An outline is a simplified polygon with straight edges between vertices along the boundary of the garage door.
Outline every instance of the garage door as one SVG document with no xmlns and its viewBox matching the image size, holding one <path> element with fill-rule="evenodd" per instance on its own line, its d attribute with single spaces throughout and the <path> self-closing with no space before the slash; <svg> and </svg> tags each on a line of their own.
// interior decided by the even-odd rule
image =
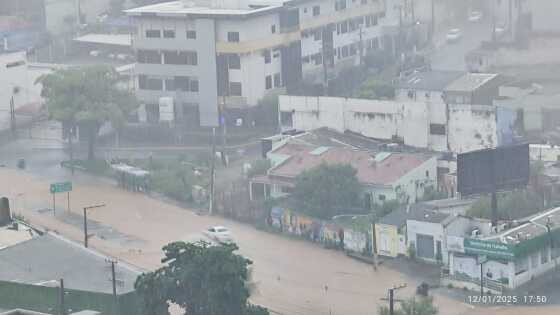
<svg viewBox="0 0 560 315">
<path fill-rule="evenodd" d="M 433 236 L 418 234 L 417 235 L 417 256 L 423 258 L 434 259 L 434 245 Z"/>
</svg>

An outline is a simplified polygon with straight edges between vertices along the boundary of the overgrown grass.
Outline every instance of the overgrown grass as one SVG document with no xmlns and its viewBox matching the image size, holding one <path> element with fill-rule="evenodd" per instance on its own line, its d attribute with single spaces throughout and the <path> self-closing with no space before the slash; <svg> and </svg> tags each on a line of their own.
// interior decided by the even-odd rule
<svg viewBox="0 0 560 315">
<path fill-rule="evenodd" d="M 78 170 L 82 170 L 96 175 L 111 175 L 111 170 L 109 166 L 106 161 L 102 160 L 73 160 L 71 161 L 66 161 L 62 162 L 62 166 L 69 168 L 73 167 Z"/>
</svg>

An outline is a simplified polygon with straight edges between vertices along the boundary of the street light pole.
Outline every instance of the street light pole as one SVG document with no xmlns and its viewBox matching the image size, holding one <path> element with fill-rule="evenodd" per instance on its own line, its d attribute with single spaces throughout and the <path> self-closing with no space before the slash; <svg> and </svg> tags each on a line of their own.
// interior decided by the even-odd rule
<svg viewBox="0 0 560 315">
<path fill-rule="evenodd" d="M 88 239 L 87 220 L 87 210 L 91 210 L 90 209 L 103 207 L 106 205 L 104 204 L 98 204 L 100 205 L 96 205 L 85 207 L 83 209 L 84 227 L 84 245 L 87 249 L 88 247 Z"/>
</svg>

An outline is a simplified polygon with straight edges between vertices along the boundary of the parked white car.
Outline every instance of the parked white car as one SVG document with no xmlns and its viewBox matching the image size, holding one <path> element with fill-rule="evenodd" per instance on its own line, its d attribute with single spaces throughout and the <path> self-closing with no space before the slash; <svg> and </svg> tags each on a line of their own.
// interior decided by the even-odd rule
<svg viewBox="0 0 560 315">
<path fill-rule="evenodd" d="M 233 243 L 233 239 L 231 235 L 231 232 L 226 227 L 220 226 L 213 226 L 204 231 L 204 234 L 211 239 L 223 244 Z"/>
<path fill-rule="evenodd" d="M 459 41 L 462 37 L 462 32 L 460 29 L 456 28 L 450 30 L 449 31 L 446 35 L 446 41 L 450 43 Z"/>
<path fill-rule="evenodd" d="M 478 21 L 482 20 L 483 16 L 482 12 L 478 11 L 472 11 L 469 15 L 468 20 L 471 22 L 480 22 Z"/>
</svg>

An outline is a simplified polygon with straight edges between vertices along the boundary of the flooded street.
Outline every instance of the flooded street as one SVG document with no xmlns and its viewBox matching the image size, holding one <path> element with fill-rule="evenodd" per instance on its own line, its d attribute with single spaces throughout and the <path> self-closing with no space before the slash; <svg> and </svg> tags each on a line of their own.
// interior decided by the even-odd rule
<svg viewBox="0 0 560 315">
<path fill-rule="evenodd" d="M 378 306 L 385 304 L 384 298 L 389 287 L 406 283 L 408 288 L 399 291 L 397 296 L 404 298 L 412 295 L 419 282 L 383 265 L 376 271 L 369 265 L 350 259 L 341 252 L 324 249 L 315 244 L 259 231 L 253 227 L 219 217 L 199 216 L 194 212 L 154 199 L 142 194 L 123 191 L 110 181 L 76 173 L 73 179 L 74 189 L 71 195 L 71 212 L 66 211 L 66 195 L 57 195 L 58 210 L 55 217 L 50 210 L 52 200 L 49 191 L 49 180 L 43 177 L 36 177 L 24 171 L 2 168 L 0 172 L 0 190 L 10 192 L 15 212 L 23 215 L 34 224 L 61 234 L 79 242 L 84 239 L 80 220 L 82 207 L 105 202 L 106 207 L 90 211 L 88 216 L 94 235 L 90 240 L 90 246 L 146 270 L 154 269 L 159 266 L 162 246 L 172 241 L 196 239 L 205 228 L 212 225 L 224 225 L 231 229 L 242 254 L 254 261 L 254 280 L 257 284 L 252 299 L 255 303 L 263 304 L 282 314 L 373 314 Z M 486 309 L 476 310 L 465 304 L 437 294 L 436 299 L 441 314 L 504 314 L 500 310 Z"/>
</svg>

